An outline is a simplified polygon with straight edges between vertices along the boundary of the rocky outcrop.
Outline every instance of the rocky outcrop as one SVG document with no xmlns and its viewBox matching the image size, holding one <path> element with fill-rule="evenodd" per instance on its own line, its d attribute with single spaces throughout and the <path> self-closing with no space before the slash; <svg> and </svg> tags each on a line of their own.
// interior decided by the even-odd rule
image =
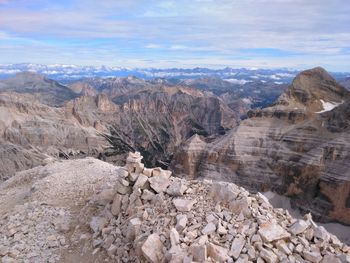
<svg viewBox="0 0 350 263">
<path fill-rule="evenodd" d="M 317 68 L 300 73 L 295 79 L 290 87 L 277 101 L 273 107 L 247 113 L 249 118 L 241 122 L 239 126 L 224 136 L 206 145 L 203 151 L 194 150 L 195 154 L 191 154 L 191 149 L 186 155 L 191 156 L 199 157 L 186 159 L 181 149 L 174 156 L 173 163 L 174 171 L 181 175 L 194 174 L 201 177 L 231 181 L 257 191 L 263 191 L 272 190 L 291 197 L 294 205 L 305 211 L 311 211 L 316 219 L 322 221 L 338 221 L 350 225 L 349 195 L 350 169 L 349 104 L 350 93 L 336 83 L 334 79 L 322 68 Z M 189 167 L 188 162 L 194 165 Z"/>
<path fill-rule="evenodd" d="M 86 96 L 96 96 L 98 93 L 95 89 L 88 84 L 83 82 L 76 82 L 69 86 L 69 87 L 72 91 L 79 95 Z"/>
<path fill-rule="evenodd" d="M 90 202 L 80 213 L 85 214 L 89 211 L 97 211 L 92 217 L 91 221 L 86 222 L 93 233 L 93 240 L 90 241 L 95 248 L 94 253 L 106 252 L 110 260 L 120 260 L 136 262 L 287 262 L 326 262 L 330 260 L 337 262 L 349 260 L 350 249 L 340 242 L 337 237 L 329 233 L 322 227 L 314 223 L 310 214 L 305 215 L 304 219 L 297 220 L 291 217 L 288 212 L 282 209 L 274 209 L 262 194 L 252 194 L 234 184 L 208 181 L 188 181 L 171 177 L 170 172 L 158 168 L 143 170 L 142 157 L 137 153 L 130 153 L 126 168 L 119 169 L 117 183 L 104 188 L 93 197 Z M 180 196 L 168 190 L 180 180 L 186 186 Z M 153 180 L 163 176 L 167 179 L 161 180 L 164 187 L 160 190 L 151 185 Z"/>
<path fill-rule="evenodd" d="M 51 158 L 71 158 L 89 155 L 95 156 L 108 146 L 108 142 L 99 133 L 92 125 L 83 126 L 73 114 L 68 112 L 63 108 L 57 108 L 48 106 L 35 101 L 32 96 L 15 93 L 0 93 L 0 139 L 2 143 L 0 145 L 0 159 L 2 164 L 0 170 L 0 178 L 7 178 L 17 171 L 28 169 L 44 163 Z"/>
<path fill-rule="evenodd" d="M 120 167 L 92 158 L 52 162 L 44 167 L 38 167 L 18 173 L 13 177 L 0 185 L 0 236 L 0 259 L 4 262 L 78 262 L 82 260 L 87 263 L 116 261 L 121 262 L 290 262 L 349 262 L 350 248 L 321 226 L 317 225 L 308 213 L 303 219 L 296 220 L 286 210 L 273 208 L 267 199 L 260 193 L 254 194 L 232 183 L 180 179 L 172 176 L 170 171 L 159 168 L 145 168 L 140 153 L 129 153 L 125 167 Z"/>
</svg>

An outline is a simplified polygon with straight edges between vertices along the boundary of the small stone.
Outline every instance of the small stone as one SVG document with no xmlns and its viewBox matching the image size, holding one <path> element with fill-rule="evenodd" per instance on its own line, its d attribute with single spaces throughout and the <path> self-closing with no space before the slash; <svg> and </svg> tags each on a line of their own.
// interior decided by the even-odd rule
<svg viewBox="0 0 350 263">
<path fill-rule="evenodd" d="M 0 245 L 0 256 L 4 256 L 8 254 L 9 252 L 9 248 L 2 245 Z"/>
<path fill-rule="evenodd" d="M 95 196 L 95 201 L 98 205 L 102 205 L 103 206 L 111 202 L 112 201 L 115 194 L 115 190 L 113 189 L 105 189 L 100 192 L 100 193 Z"/>
<path fill-rule="evenodd" d="M 170 231 L 170 236 L 171 246 L 177 246 L 180 242 L 180 238 L 179 234 L 175 228 L 172 228 Z"/>
<path fill-rule="evenodd" d="M 147 185 L 148 179 L 148 177 L 146 175 L 140 174 L 137 179 L 133 187 L 135 189 L 145 189 Z"/>
<path fill-rule="evenodd" d="M 276 223 L 270 222 L 262 224 L 261 224 L 259 229 L 258 232 L 262 238 L 265 242 L 271 242 L 277 240 L 286 238 L 290 237 L 290 233 L 289 233 L 282 228 L 281 226 Z"/>
<path fill-rule="evenodd" d="M 149 168 L 144 168 L 142 173 L 148 177 L 151 177 L 152 175 L 152 173 L 153 169 Z"/>
<path fill-rule="evenodd" d="M 182 214 L 178 215 L 176 217 L 177 222 L 175 227 L 177 231 L 182 232 L 186 226 L 187 222 L 187 220 L 188 220 L 186 215 Z"/>
<path fill-rule="evenodd" d="M 111 213 L 115 216 L 119 215 L 120 211 L 121 211 L 121 207 L 122 201 L 123 196 L 119 194 L 116 194 L 114 197 L 113 202 L 111 208 Z"/>
<path fill-rule="evenodd" d="M 192 245 L 190 249 L 191 253 L 193 257 L 193 260 L 197 262 L 205 262 L 207 259 L 207 249 L 206 245 Z"/>
<path fill-rule="evenodd" d="M 330 254 L 329 255 L 325 255 L 322 260 L 321 263 L 342 263 L 342 261 L 334 255 Z"/>
<path fill-rule="evenodd" d="M 155 196 L 155 194 L 147 189 L 143 190 L 143 192 L 141 196 L 141 199 L 147 201 L 151 201 Z"/>
<path fill-rule="evenodd" d="M 136 237 L 139 234 L 142 222 L 139 218 L 134 218 L 129 221 L 129 222 L 127 230 L 127 234 L 126 236 L 129 240 L 133 241 Z"/>
<path fill-rule="evenodd" d="M 276 244 L 277 249 L 278 249 L 283 253 L 287 255 L 291 255 L 292 253 L 292 252 L 288 247 L 286 243 L 282 240 L 279 240 Z"/>
<path fill-rule="evenodd" d="M 314 229 L 314 237 L 318 238 L 324 241 L 328 242 L 330 238 L 330 234 L 327 231 L 323 226 L 319 226 L 315 228 Z"/>
<path fill-rule="evenodd" d="M 319 251 L 304 251 L 303 254 L 304 258 L 307 260 L 311 261 L 313 263 L 319 263 L 322 259 L 322 257 Z"/>
<path fill-rule="evenodd" d="M 92 219 L 90 223 L 90 228 L 96 233 L 102 230 L 108 223 L 107 219 L 103 217 L 92 217 Z"/>
<path fill-rule="evenodd" d="M 267 263 L 276 263 L 278 262 L 278 258 L 272 251 L 262 248 L 260 252 L 260 257 L 264 259 Z"/>
<path fill-rule="evenodd" d="M 144 164 L 142 163 L 136 163 L 135 166 L 135 173 L 137 173 L 138 174 L 143 172 L 144 168 Z"/>
<path fill-rule="evenodd" d="M 141 249 L 143 255 L 149 262 L 154 263 L 161 263 L 164 256 L 163 251 L 164 247 L 158 234 L 150 234 L 152 235 L 148 236 L 146 240 L 142 246 Z"/>
<path fill-rule="evenodd" d="M 186 199 L 175 199 L 174 198 L 173 203 L 178 211 L 183 212 L 189 212 L 192 208 L 192 207 L 196 202 L 197 201 Z"/>
<path fill-rule="evenodd" d="M 16 261 L 12 258 L 6 255 L 6 256 L 1 259 L 2 261 L 0 262 L 5 263 L 15 263 Z"/>
<path fill-rule="evenodd" d="M 306 231 L 305 230 L 309 227 L 309 223 L 307 221 L 301 219 L 297 220 L 289 229 L 289 232 L 293 234 L 293 235 L 297 235 L 302 233 Z"/>
<path fill-rule="evenodd" d="M 116 191 L 120 194 L 125 195 L 131 193 L 131 188 L 128 186 L 128 182 L 126 180 L 122 179 L 119 183 L 119 180 L 116 184 Z M 126 183 L 127 185 L 125 185 Z"/>
<path fill-rule="evenodd" d="M 215 232 L 216 231 L 216 227 L 214 223 L 211 222 L 209 223 L 203 228 L 201 232 L 203 233 L 201 234 L 208 235 L 209 235 Z"/>
<path fill-rule="evenodd" d="M 154 177 L 160 176 L 164 176 L 169 179 L 171 175 L 171 171 L 161 169 L 160 167 L 155 167 L 157 168 L 153 168 L 152 175 Z"/>
<path fill-rule="evenodd" d="M 228 255 L 228 249 L 225 248 L 214 244 L 209 242 L 207 245 L 207 255 L 212 259 L 219 262 L 225 262 L 231 258 Z"/>
<path fill-rule="evenodd" d="M 238 259 L 244 246 L 246 242 L 244 238 L 245 237 L 239 236 L 241 237 L 236 237 L 232 243 L 231 248 L 229 254 L 231 256 L 236 260 Z"/>
<path fill-rule="evenodd" d="M 112 244 L 107 250 L 108 255 L 110 256 L 114 256 L 115 255 L 118 248 L 116 245 Z"/>
<path fill-rule="evenodd" d="M 226 228 L 222 226 L 220 219 L 218 225 L 217 229 L 217 233 L 221 235 L 224 235 L 228 233 L 227 229 Z"/>
<path fill-rule="evenodd" d="M 182 196 L 187 189 L 187 185 L 185 180 L 177 178 L 174 178 L 174 179 L 170 186 L 167 188 L 166 193 L 172 196 Z"/>
<path fill-rule="evenodd" d="M 162 174 L 161 174 L 157 176 L 154 176 L 148 179 L 150 183 L 150 187 L 155 191 L 158 193 L 161 193 L 165 191 L 169 185 L 170 183 L 169 179 L 166 175 Z"/>
<path fill-rule="evenodd" d="M 131 172 L 128 177 L 131 182 L 135 182 L 138 178 L 139 174 L 135 172 L 136 173 Z"/>
</svg>

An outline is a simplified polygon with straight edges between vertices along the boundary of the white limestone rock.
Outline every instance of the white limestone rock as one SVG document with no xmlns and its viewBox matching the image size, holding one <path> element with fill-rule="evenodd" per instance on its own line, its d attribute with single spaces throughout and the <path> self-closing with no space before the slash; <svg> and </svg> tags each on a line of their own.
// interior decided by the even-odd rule
<svg viewBox="0 0 350 263">
<path fill-rule="evenodd" d="M 274 222 L 266 222 L 268 223 L 261 224 L 259 229 L 258 232 L 263 240 L 263 241 L 267 242 L 271 242 L 277 240 L 287 238 L 291 236 L 290 233 L 289 233 L 281 227 L 281 226 Z"/>
<path fill-rule="evenodd" d="M 193 205 L 197 202 L 195 200 L 185 199 L 174 199 L 173 202 L 174 206 L 176 207 L 177 211 L 182 212 L 188 212 L 192 209 Z"/>
<path fill-rule="evenodd" d="M 154 234 L 149 235 L 146 240 L 143 244 L 141 248 L 142 254 L 150 263 L 161 263 L 164 257 L 163 249 L 164 251 L 164 246 L 158 234 L 154 233 Z"/>
</svg>

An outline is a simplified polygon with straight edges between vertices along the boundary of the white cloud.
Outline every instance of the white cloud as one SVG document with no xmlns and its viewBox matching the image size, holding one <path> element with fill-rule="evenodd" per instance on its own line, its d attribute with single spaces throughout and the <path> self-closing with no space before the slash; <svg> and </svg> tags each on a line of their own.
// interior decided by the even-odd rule
<svg viewBox="0 0 350 263">
<path fill-rule="evenodd" d="M 170 60 L 179 63 L 205 63 L 212 65 L 228 65 L 268 67 L 282 66 L 305 67 L 318 63 L 336 68 L 350 68 L 350 61 L 346 62 L 347 56 L 343 51 L 350 48 L 350 6 L 347 0 L 335 0 L 331 1 L 321 0 L 258 0 L 232 1 L 228 0 L 164 1 L 139 1 L 135 0 L 115 1 L 72 0 L 68 5 L 66 1 L 37 0 L 40 6 L 32 7 L 33 1 L 13 0 L 0 7 L 0 39 L 4 40 L 0 46 L 0 62 L 17 59 L 38 61 L 51 58 L 51 63 L 58 59 L 80 64 L 86 61 L 110 63 L 121 57 L 127 61 L 137 61 L 142 64 L 151 59 L 160 64 L 168 64 Z M 281 50 L 282 54 L 259 53 L 259 49 Z M 151 55 L 142 53 L 141 49 L 154 49 Z M 41 50 L 45 50 L 49 58 L 40 57 Z M 28 50 L 27 54 L 19 48 Z M 156 54 L 158 48 L 162 53 Z M 94 41 L 99 42 L 94 46 Z"/>
<path fill-rule="evenodd" d="M 148 44 L 144 47 L 150 49 L 158 49 L 162 47 L 161 45 L 155 44 Z"/>
</svg>

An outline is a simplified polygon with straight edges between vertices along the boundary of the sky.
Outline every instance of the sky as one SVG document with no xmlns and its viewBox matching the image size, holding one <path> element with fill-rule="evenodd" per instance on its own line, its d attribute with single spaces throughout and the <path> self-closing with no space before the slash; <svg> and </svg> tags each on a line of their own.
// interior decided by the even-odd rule
<svg viewBox="0 0 350 263">
<path fill-rule="evenodd" d="M 198 67 L 220 68 L 225 67 L 241 67 L 278 68 L 282 67 L 300 69 L 321 66 L 333 71 L 350 71 L 350 0 L 166 0 L 162 1 L 146 0 L 102 0 L 98 1 L 86 0 L 0 0 L 0 63 L 28 63 L 51 64 L 99 65 L 139 68 L 146 67 L 164 68 L 181 67 L 189 68 Z"/>
</svg>

